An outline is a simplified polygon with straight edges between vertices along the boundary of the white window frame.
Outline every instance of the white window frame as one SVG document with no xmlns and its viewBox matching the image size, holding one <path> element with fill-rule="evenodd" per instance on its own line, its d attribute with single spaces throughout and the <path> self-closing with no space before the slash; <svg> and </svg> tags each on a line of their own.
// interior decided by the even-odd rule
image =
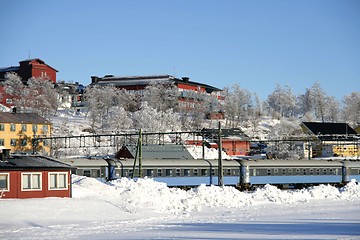
<svg viewBox="0 0 360 240">
<path fill-rule="evenodd" d="M 21 191 L 42 191 L 42 172 L 22 172 L 21 175 Z M 40 180 L 39 182 L 40 188 L 34 188 L 33 186 L 32 177 L 34 175 L 40 175 Z M 25 188 L 24 187 L 24 175 L 28 175 L 32 176 L 30 178 L 31 179 L 30 182 L 31 187 L 29 189 Z"/>
<path fill-rule="evenodd" d="M 10 190 L 10 173 L 6 173 L 2 172 L 1 171 L 0 176 L 3 175 L 5 175 L 7 179 L 7 184 L 6 188 L 0 188 L 0 194 L 1 196 L 1 192 L 9 192 Z"/>
<path fill-rule="evenodd" d="M 49 191 L 64 190 L 68 190 L 69 181 L 68 180 L 68 172 L 48 172 L 48 189 Z M 61 175 L 65 175 L 65 187 L 59 187 L 60 178 L 58 177 Z M 54 188 L 51 188 L 51 175 L 56 175 L 56 185 L 58 185 Z"/>
</svg>

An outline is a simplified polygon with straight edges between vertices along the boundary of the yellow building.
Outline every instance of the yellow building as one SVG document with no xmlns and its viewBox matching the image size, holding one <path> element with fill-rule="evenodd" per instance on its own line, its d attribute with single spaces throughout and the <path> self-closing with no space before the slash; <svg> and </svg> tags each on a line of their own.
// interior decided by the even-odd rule
<svg viewBox="0 0 360 240">
<path fill-rule="evenodd" d="M 51 137 L 51 122 L 35 113 L 0 113 L 0 147 L 2 146 L 7 149 L 11 149 L 11 152 L 16 153 L 26 153 L 33 152 L 33 140 L 34 136 L 39 137 Z M 38 143 L 36 147 L 36 152 L 40 152 L 46 154 L 50 153 L 50 146 L 48 142 L 44 141 Z"/>
</svg>

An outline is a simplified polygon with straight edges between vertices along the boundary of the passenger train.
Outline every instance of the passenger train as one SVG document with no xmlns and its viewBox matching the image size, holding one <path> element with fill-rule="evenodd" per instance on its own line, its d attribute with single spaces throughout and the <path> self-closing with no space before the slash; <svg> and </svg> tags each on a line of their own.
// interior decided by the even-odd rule
<svg viewBox="0 0 360 240">
<path fill-rule="evenodd" d="M 241 189 L 253 189 L 268 184 L 275 185 L 281 188 L 299 188 L 321 184 L 328 184 L 339 185 L 347 182 L 353 179 L 360 181 L 360 160 L 337 159 L 287 160 L 253 160 L 249 159 L 227 160 L 222 160 L 223 170 L 223 183 L 224 185 L 237 187 Z M 157 181 L 166 183 L 170 187 L 174 187 L 189 188 L 198 186 L 202 184 L 211 185 L 218 185 L 218 160 L 207 160 L 199 159 L 193 160 L 187 159 L 183 160 L 175 159 L 142 159 L 142 172 L 141 177 L 146 177 L 151 178 Z M 133 172 L 134 166 L 134 159 L 96 158 L 77 158 L 75 159 L 62 159 L 61 161 L 69 164 L 74 167 L 73 173 L 89 177 L 102 178 L 108 180 L 113 180 L 124 177 L 129 178 L 133 177 L 135 178 L 139 177 L 139 170 L 138 163 L 135 164 L 135 172 Z"/>
</svg>

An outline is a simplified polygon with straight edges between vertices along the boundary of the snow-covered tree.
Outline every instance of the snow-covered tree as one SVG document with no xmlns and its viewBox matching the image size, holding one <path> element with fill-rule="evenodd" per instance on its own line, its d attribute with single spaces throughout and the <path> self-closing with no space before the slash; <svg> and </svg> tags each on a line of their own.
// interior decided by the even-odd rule
<svg viewBox="0 0 360 240">
<path fill-rule="evenodd" d="M 147 102 L 143 102 L 140 110 L 134 113 L 133 116 L 134 128 L 143 130 L 149 132 L 160 132 L 173 131 L 177 131 L 181 129 L 180 125 L 179 115 L 173 112 L 172 109 L 169 109 L 164 112 L 163 111 L 159 111 L 150 106 Z"/>
<path fill-rule="evenodd" d="M 356 127 L 360 125 L 360 92 L 352 92 L 351 94 L 344 96 L 343 101 L 344 105 L 342 115 L 343 113 L 343 119 L 352 126 Z"/>
<path fill-rule="evenodd" d="M 178 106 L 178 101 L 179 95 L 178 88 L 174 85 L 176 84 L 169 82 L 153 81 L 144 89 L 143 94 L 143 101 L 146 101 L 149 105 L 150 106 L 160 111 L 165 111 L 168 109 L 172 109 L 176 111 Z"/>
<path fill-rule="evenodd" d="M 24 98 L 25 90 L 25 86 L 22 81 L 21 76 L 20 78 L 17 74 L 13 72 L 10 72 L 5 74 L 5 83 L 4 81 L 5 92 L 11 96 L 14 105 L 19 108 L 23 107 L 23 106 L 25 102 L 23 98 Z"/>
<path fill-rule="evenodd" d="M 325 120 L 331 122 L 336 122 L 339 120 L 340 114 L 340 105 L 338 101 L 337 101 L 335 97 L 327 97 L 326 100 L 325 116 Z"/>
<path fill-rule="evenodd" d="M 277 84 L 276 89 L 268 96 L 267 103 L 270 108 L 274 111 L 278 113 L 282 117 L 290 117 L 295 116 L 296 110 L 296 98 L 292 92 L 290 87 L 287 84 L 284 88 Z"/>
<path fill-rule="evenodd" d="M 251 96 L 250 92 L 240 87 L 239 84 L 235 84 L 230 88 L 226 88 L 224 89 L 225 99 L 223 107 L 225 111 L 227 121 L 226 125 L 230 127 L 238 127 L 240 124 L 240 122 L 246 120 L 247 115 L 248 115 L 251 104 Z"/>
<path fill-rule="evenodd" d="M 108 125 L 109 115 L 110 109 L 114 106 L 119 102 L 116 88 L 113 86 L 106 86 L 102 87 L 102 86 L 95 85 L 87 89 L 84 95 L 86 101 L 88 105 L 88 111 L 90 115 L 92 124 L 91 125 L 94 131 L 96 129 L 96 125 L 99 125 L 102 130 Z"/>
<path fill-rule="evenodd" d="M 28 108 L 42 116 L 48 117 L 56 112 L 58 105 L 57 93 L 52 82 L 48 80 L 40 78 L 31 78 L 28 80 L 27 93 L 25 96 L 26 102 L 25 107 Z"/>
<path fill-rule="evenodd" d="M 320 85 L 319 81 L 318 83 L 317 81 L 311 88 L 311 97 L 314 109 L 315 116 L 323 122 L 325 122 L 326 103 L 326 101 L 328 97 L 327 95 Z"/>
</svg>

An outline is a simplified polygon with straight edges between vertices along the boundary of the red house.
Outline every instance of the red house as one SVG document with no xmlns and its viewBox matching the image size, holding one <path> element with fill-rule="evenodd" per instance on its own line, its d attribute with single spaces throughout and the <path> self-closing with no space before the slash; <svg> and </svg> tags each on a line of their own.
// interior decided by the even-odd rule
<svg viewBox="0 0 360 240">
<path fill-rule="evenodd" d="M 41 78 L 50 80 L 54 83 L 56 83 L 56 74 L 58 71 L 52 67 L 48 65 L 42 60 L 38 58 L 34 58 L 36 59 L 32 59 L 24 60 L 19 62 L 19 66 L 13 66 L 4 68 L 0 68 L 0 81 L 3 81 L 7 72 L 14 72 L 18 74 L 22 79 L 22 80 L 25 84 L 31 77 L 37 78 Z"/>
<path fill-rule="evenodd" d="M 9 156 L 3 149 L 3 153 L 0 154 L 0 198 L 33 198 L 56 197 L 71 197 L 71 166 L 42 156 L 31 156 L 27 155 L 19 156 Z"/>
</svg>

